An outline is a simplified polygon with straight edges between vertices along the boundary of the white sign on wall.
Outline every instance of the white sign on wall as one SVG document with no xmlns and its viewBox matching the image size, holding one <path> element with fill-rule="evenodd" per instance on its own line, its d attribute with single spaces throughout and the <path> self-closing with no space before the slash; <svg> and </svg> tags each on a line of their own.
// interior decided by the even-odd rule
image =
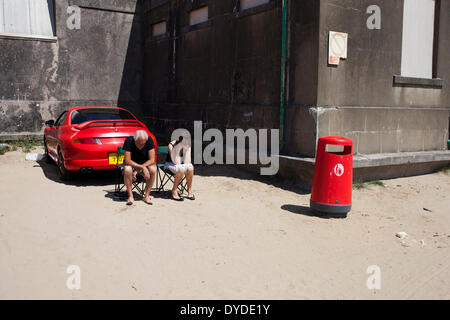
<svg viewBox="0 0 450 320">
<path fill-rule="evenodd" d="M 348 34 L 346 33 L 330 31 L 329 34 L 329 38 L 328 61 L 329 65 L 339 65 L 341 59 L 347 59 L 347 54 Z"/>
</svg>

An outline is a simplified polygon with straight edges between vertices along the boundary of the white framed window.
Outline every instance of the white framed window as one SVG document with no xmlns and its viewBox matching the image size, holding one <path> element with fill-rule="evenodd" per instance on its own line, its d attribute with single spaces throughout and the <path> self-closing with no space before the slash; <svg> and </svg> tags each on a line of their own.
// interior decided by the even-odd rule
<svg viewBox="0 0 450 320">
<path fill-rule="evenodd" d="M 151 28 L 152 36 L 153 37 L 155 37 L 166 34 L 167 30 L 167 26 L 166 21 L 162 21 L 154 24 L 153 23 Z"/>
<path fill-rule="evenodd" d="M 244 10 L 259 6 L 270 2 L 270 0 L 241 0 L 240 3 L 240 10 Z"/>
<path fill-rule="evenodd" d="M 208 14 L 209 14 L 208 10 L 208 6 L 205 6 L 198 9 L 193 10 L 189 12 L 189 25 L 191 26 L 202 23 L 208 21 Z"/>
<path fill-rule="evenodd" d="M 29 37 L 55 37 L 54 3 L 53 0 L 0 0 L 0 35 L 22 36 Z"/>
<path fill-rule="evenodd" d="M 433 78 L 434 47 L 436 0 L 404 0 L 403 18 L 402 52 L 401 67 L 401 76 L 405 77 L 422 78 L 429 79 Z"/>
</svg>

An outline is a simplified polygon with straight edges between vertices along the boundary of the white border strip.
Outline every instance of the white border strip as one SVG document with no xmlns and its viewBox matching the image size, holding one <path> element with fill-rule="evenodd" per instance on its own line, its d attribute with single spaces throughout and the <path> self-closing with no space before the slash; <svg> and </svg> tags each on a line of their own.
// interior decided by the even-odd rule
<svg viewBox="0 0 450 320">
<path fill-rule="evenodd" d="M 0 32 L 0 39 L 9 39 L 28 40 L 34 40 L 43 41 L 56 42 L 58 37 L 52 36 L 38 35 L 26 34 L 8 33 Z"/>
</svg>

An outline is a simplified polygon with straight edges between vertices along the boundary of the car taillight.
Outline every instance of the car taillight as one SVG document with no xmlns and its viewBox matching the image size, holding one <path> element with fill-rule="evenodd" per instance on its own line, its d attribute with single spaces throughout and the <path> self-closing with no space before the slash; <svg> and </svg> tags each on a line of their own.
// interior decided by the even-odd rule
<svg viewBox="0 0 450 320">
<path fill-rule="evenodd" d="M 97 138 L 81 138 L 79 139 L 73 139 L 73 143 L 76 144 L 102 144 L 100 140 Z"/>
</svg>

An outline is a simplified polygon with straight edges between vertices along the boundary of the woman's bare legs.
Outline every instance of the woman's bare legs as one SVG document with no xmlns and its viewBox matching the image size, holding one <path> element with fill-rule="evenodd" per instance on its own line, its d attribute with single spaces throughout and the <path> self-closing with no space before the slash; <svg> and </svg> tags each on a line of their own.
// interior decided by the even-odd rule
<svg viewBox="0 0 450 320">
<path fill-rule="evenodd" d="M 194 172 L 194 168 L 191 166 L 187 168 L 186 173 L 187 186 L 188 190 L 188 197 L 191 198 L 193 197 L 192 187 Z"/>
<path fill-rule="evenodd" d="M 181 182 L 183 178 L 185 173 L 184 168 L 180 167 L 179 168 L 174 177 L 174 183 L 172 191 L 172 197 L 175 199 L 180 199 L 180 198 L 177 191 L 178 189 L 178 187 Z"/>
</svg>

